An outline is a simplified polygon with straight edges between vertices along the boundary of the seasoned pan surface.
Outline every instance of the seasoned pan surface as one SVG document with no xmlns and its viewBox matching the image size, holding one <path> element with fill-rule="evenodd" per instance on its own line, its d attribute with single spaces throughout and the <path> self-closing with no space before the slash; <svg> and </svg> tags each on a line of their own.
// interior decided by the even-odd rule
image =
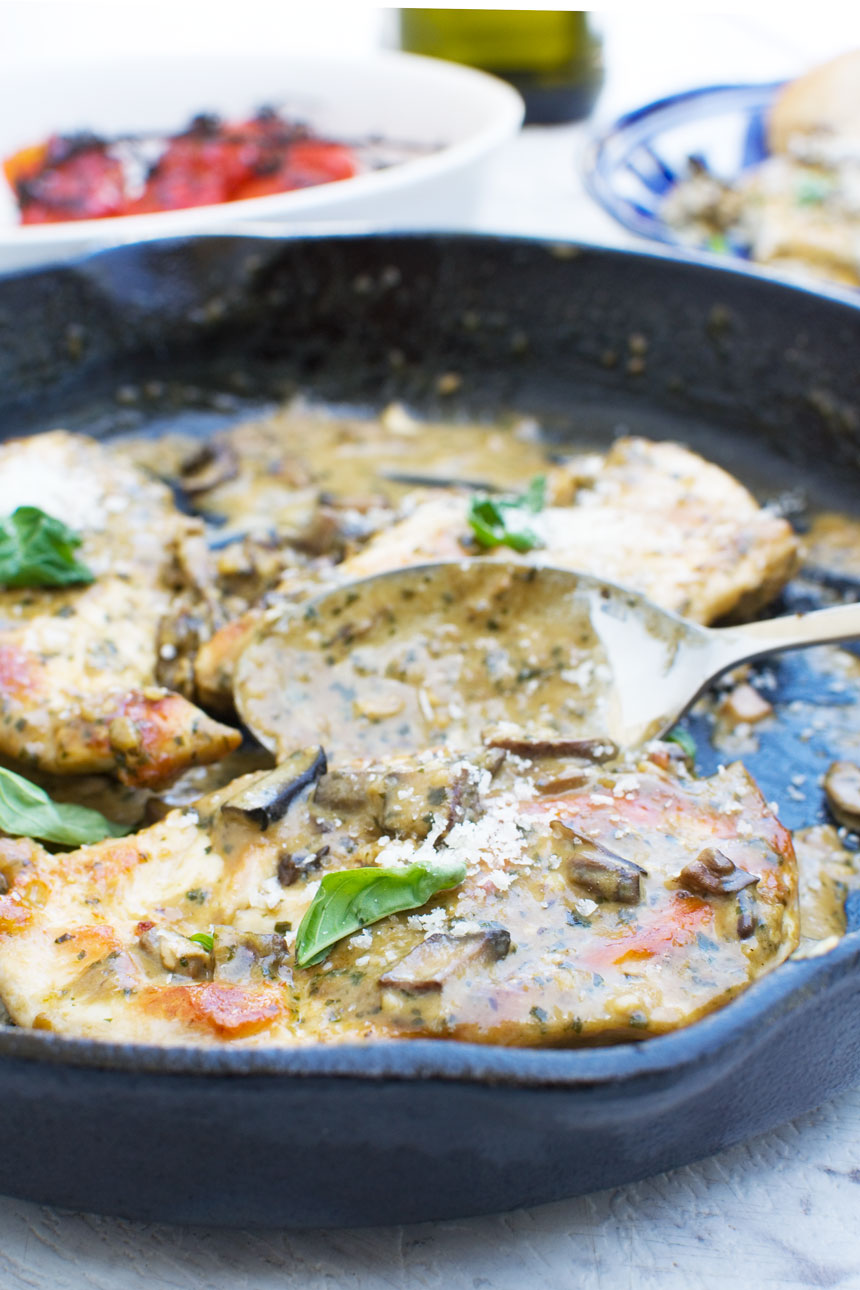
<svg viewBox="0 0 860 1290">
<path fill-rule="evenodd" d="M 860 471 L 860 309 L 847 298 L 784 287 L 761 275 L 717 271 L 676 259 L 485 237 L 413 235 L 306 239 L 202 238 L 124 248 L 57 270 L 0 281 L 0 426 L 5 436 L 63 426 L 96 434 L 153 433 L 176 424 L 201 435 L 298 390 L 331 404 L 374 410 L 397 398 L 423 414 L 492 418 L 513 411 L 534 415 L 560 444 L 604 444 L 621 430 L 682 440 L 732 471 L 762 497 L 776 499 L 802 526 L 817 507 L 854 512 Z M 206 1052 L 97 1044 L 11 1029 L 0 1031 L 0 1096 L 5 1114 L 1 1189 L 42 1201 L 148 1219 L 256 1226 L 385 1223 L 492 1211 L 615 1184 L 691 1160 L 790 1117 L 854 1082 L 860 1074 L 860 933 L 852 931 L 824 957 L 787 963 L 726 1008 L 685 1031 L 641 1044 L 580 1051 L 518 1051 L 432 1041 L 288 1051 Z M 774 668 L 779 720 L 744 759 L 791 828 L 824 818 L 819 789 L 784 796 L 786 782 L 814 783 L 829 759 L 857 753 L 853 699 L 812 659 L 797 657 Z M 852 580 L 825 569 L 789 588 L 783 609 L 856 595 Z M 701 738 L 704 771 L 723 758 Z"/>
</svg>

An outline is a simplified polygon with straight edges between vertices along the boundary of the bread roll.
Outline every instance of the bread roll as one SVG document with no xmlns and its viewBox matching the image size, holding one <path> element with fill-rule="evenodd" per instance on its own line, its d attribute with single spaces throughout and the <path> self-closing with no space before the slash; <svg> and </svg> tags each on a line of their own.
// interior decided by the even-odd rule
<svg viewBox="0 0 860 1290">
<path fill-rule="evenodd" d="M 790 83 L 779 93 L 771 110 L 767 127 L 768 146 L 771 153 L 786 153 L 792 136 L 818 131 L 860 138 L 860 48 L 839 56 L 817 67 Z"/>
</svg>

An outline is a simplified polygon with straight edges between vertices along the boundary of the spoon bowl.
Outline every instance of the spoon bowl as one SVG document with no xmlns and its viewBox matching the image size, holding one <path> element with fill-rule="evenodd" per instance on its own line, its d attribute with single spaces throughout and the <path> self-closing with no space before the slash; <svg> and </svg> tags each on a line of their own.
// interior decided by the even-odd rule
<svg viewBox="0 0 860 1290">
<path fill-rule="evenodd" d="M 280 758 L 298 746 L 322 743 L 331 756 L 380 757 L 439 745 L 462 751 L 483 743 L 513 751 L 608 757 L 616 750 L 635 748 L 669 730 L 711 680 L 735 665 L 767 653 L 860 635 L 860 605 L 849 605 L 730 628 L 706 628 L 664 610 L 634 590 L 566 569 L 476 558 L 398 569 L 330 589 L 265 621 L 240 661 L 236 683 L 240 715 L 254 734 Z"/>
</svg>

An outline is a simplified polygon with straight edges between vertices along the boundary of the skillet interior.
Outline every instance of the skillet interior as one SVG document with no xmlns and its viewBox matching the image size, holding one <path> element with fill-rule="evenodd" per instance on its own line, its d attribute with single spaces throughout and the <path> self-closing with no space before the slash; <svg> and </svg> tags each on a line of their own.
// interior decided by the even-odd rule
<svg viewBox="0 0 860 1290">
<path fill-rule="evenodd" d="M 759 275 L 714 270 L 675 259 L 495 238 L 411 235 L 294 240 L 199 238 L 109 252 L 72 267 L 11 278 L 0 284 L 0 425 L 4 436 L 64 425 L 103 435 L 179 424 L 202 433 L 298 388 L 330 403 L 377 408 L 395 398 L 445 418 L 515 411 L 533 413 L 559 442 L 602 443 L 624 428 L 658 438 L 681 438 L 767 497 L 802 485 L 813 504 L 851 511 L 860 473 L 860 309 L 848 302 L 778 285 Z M 218 1053 L 131 1049 L 13 1031 L 0 1034 L 0 1093 L 5 1113 L 2 1187 L 37 1199 L 147 1218 L 241 1224 L 387 1222 L 489 1211 L 616 1183 L 695 1158 L 797 1113 L 856 1079 L 860 1068 L 858 940 L 853 933 L 827 958 L 787 964 L 726 1009 L 680 1034 L 608 1050 L 529 1053 L 423 1041 L 366 1049 Z M 821 755 L 786 738 L 746 760 L 769 796 L 776 796 L 796 757 Z M 779 676 L 792 695 L 819 698 L 820 680 L 799 661 Z M 818 802 L 784 803 L 783 818 L 792 827 L 815 822 Z M 227 1166 L 215 1181 L 187 1167 L 211 1154 L 214 1143 Z M 437 378 L 452 371 L 463 378 L 455 394 L 439 395 Z"/>
</svg>

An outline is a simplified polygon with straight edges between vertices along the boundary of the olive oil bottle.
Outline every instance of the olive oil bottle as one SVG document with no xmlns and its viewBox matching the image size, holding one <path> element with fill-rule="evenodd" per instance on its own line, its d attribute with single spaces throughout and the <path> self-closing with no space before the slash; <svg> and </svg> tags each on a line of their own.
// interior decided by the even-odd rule
<svg viewBox="0 0 860 1290">
<path fill-rule="evenodd" d="M 405 8 L 400 10 L 400 45 L 405 50 L 475 66 L 508 80 L 523 96 L 526 106 L 526 124 L 551 124 L 580 119 L 590 112 L 602 83 L 601 43 L 584 11 L 551 10 L 430 9 Z"/>
</svg>

